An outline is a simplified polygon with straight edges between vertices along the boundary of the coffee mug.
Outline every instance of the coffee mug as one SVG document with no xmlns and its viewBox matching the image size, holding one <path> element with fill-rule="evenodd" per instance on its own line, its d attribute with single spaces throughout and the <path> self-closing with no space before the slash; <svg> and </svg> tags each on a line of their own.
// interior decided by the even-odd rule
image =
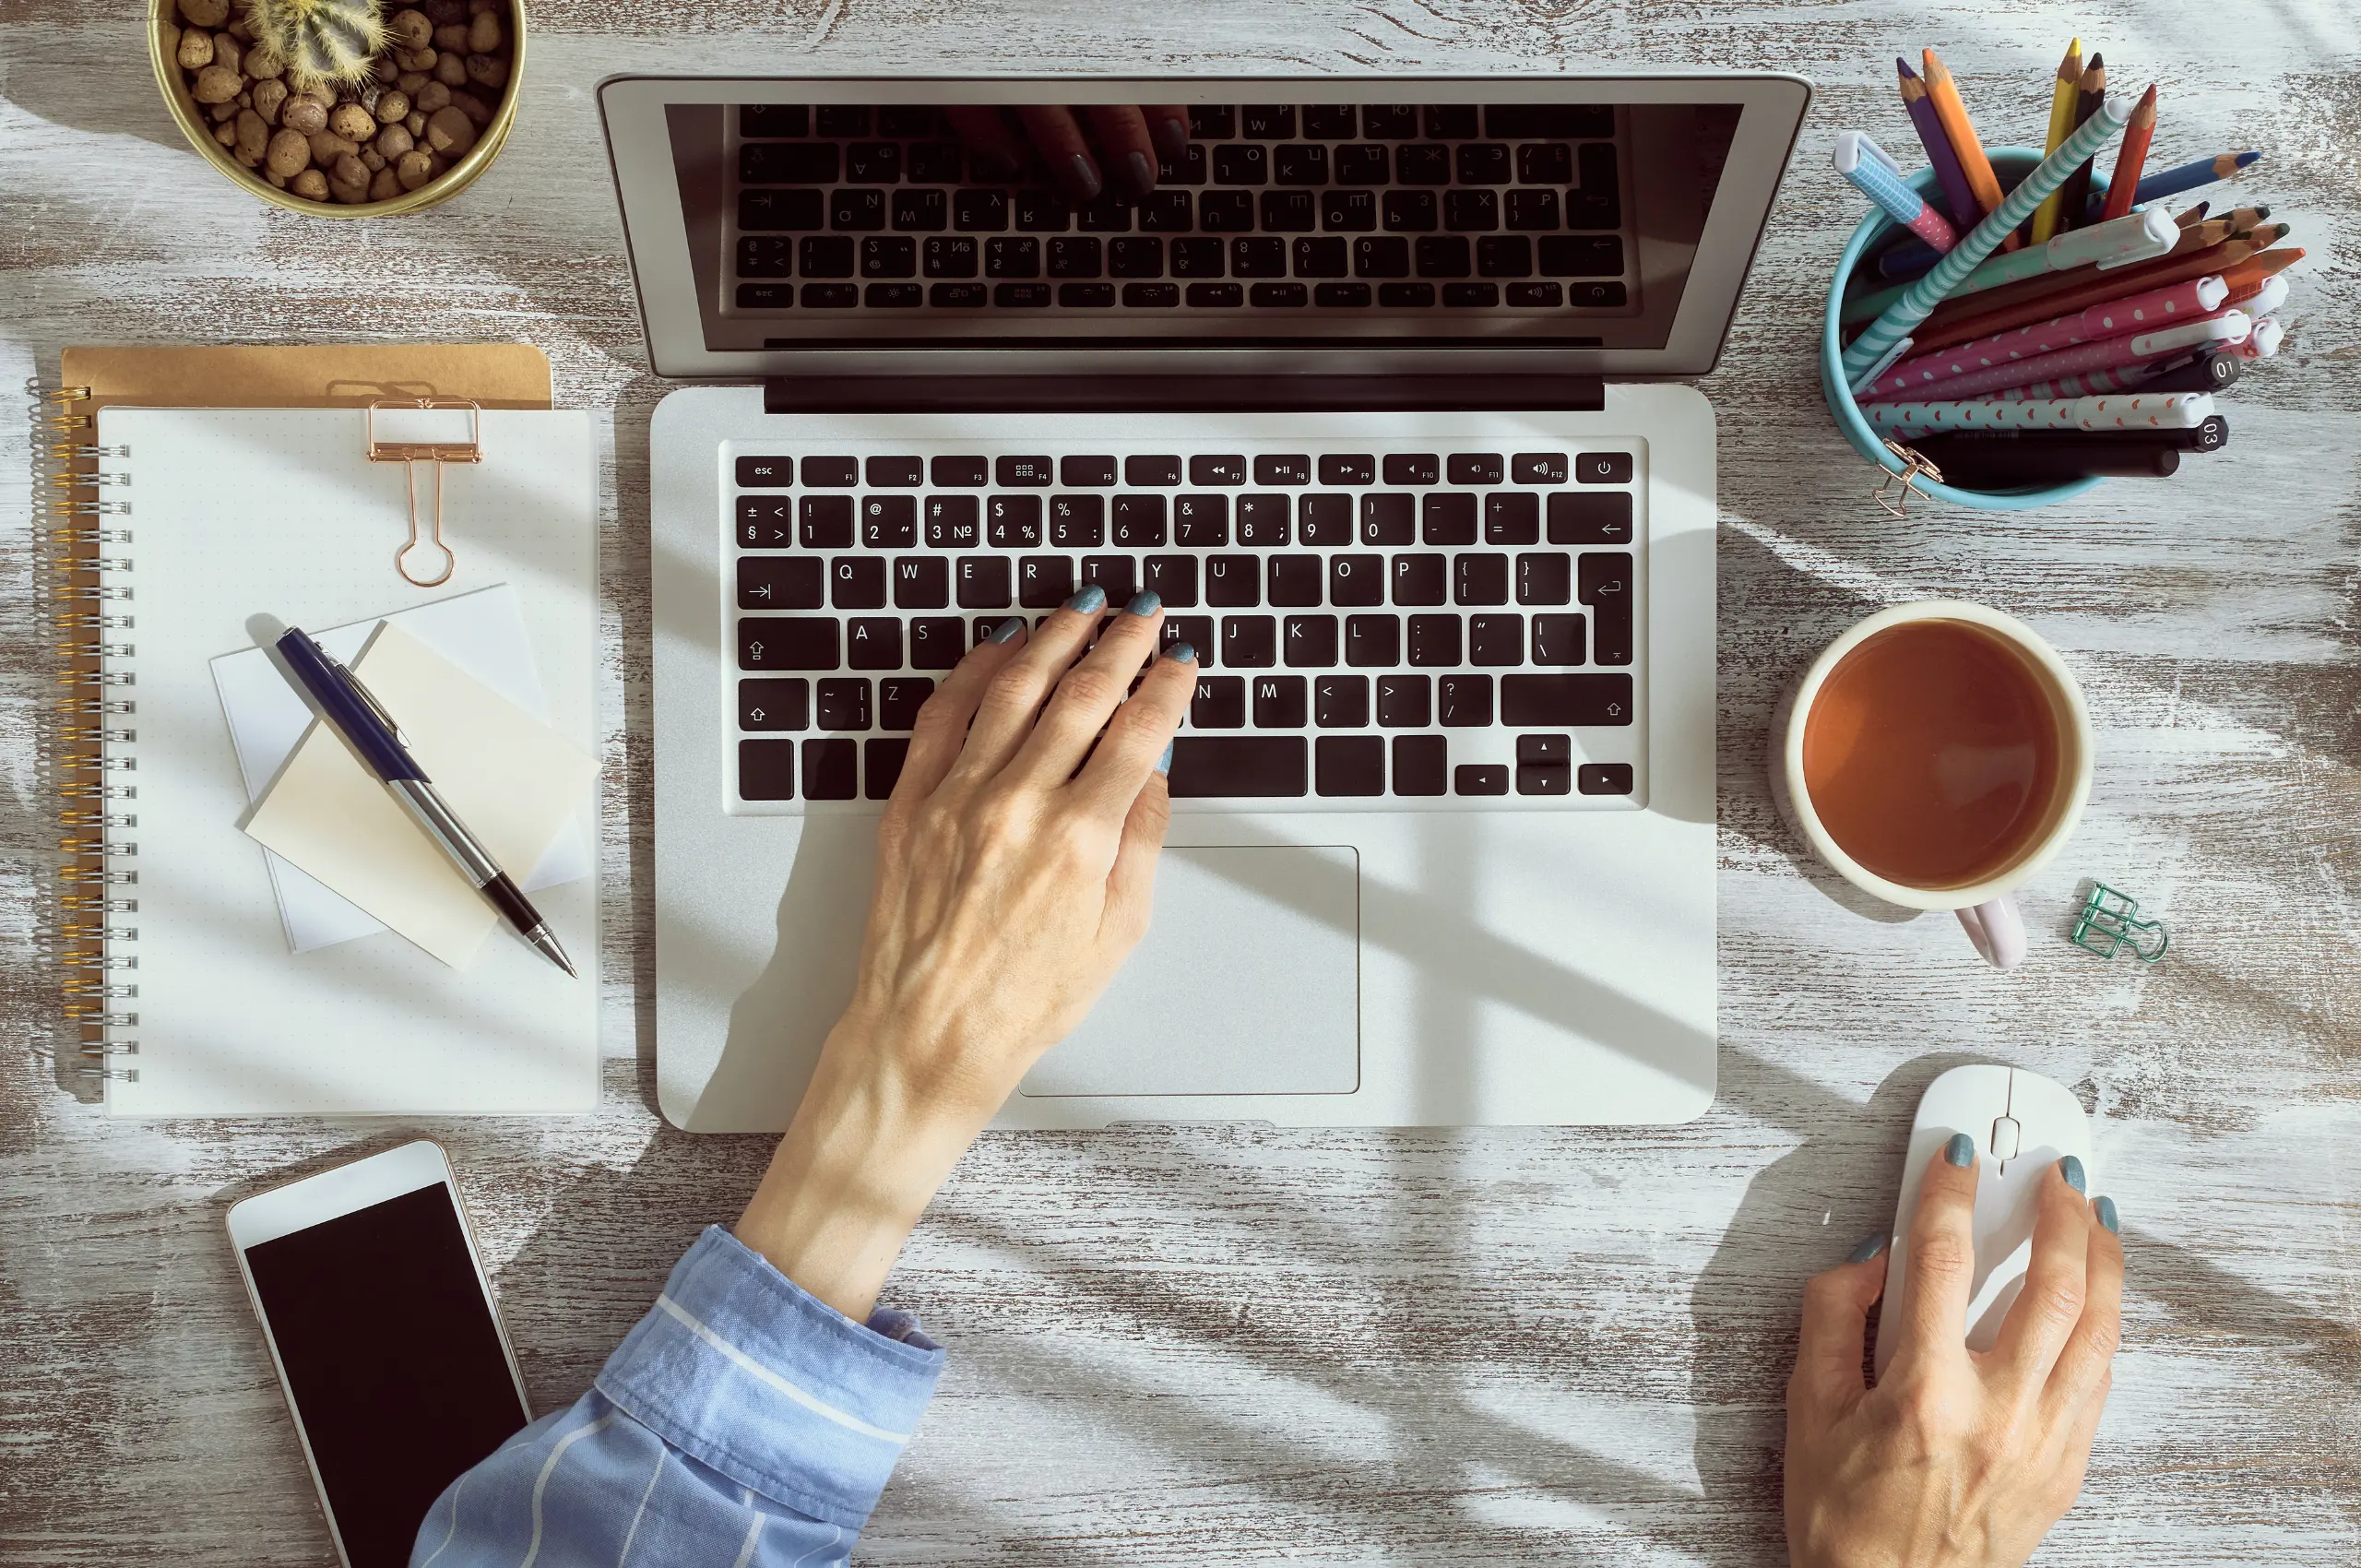
<svg viewBox="0 0 2361 1568">
<path fill-rule="evenodd" d="M 2013 968 L 2027 951 L 2023 923 L 2009 893 L 2039 872 L 2070 836 L 2086 803 L 2093 774 L 2093 733 L 2079 684 L 2052 647 L 2017 619 L 1973 602 L 1936 600 L 1891 607 L 1852 626 L 1818 656 L 1774 718 L 1771 782 L 1775 802 L 1821 861 L 1853 885 L 1887 902 L 1914 909 L 1952 910 L 1979 953 L 1997 968 Z"/>
</svg>

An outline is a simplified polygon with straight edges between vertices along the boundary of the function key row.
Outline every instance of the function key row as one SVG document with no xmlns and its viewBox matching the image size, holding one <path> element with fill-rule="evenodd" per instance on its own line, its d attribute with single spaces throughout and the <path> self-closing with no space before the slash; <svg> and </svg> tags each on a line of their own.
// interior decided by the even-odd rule
<svg viewBox="0 0 2361 1568">
<path fill-rule="evenodd" d="M 1477 142 L 1421 142 L 1390 148 L 1378 143 L 1331 147 L 1322 143 L 1216 146 L 1208 160 L 1205 148 L 1192 147 L 1180 158 L 1158 162 L 1158 186 L 1298 187 L 1458 186 L 1484 190 L 1513 184 L 1536 188 L 1579 184 L 1578 196 L 1610 201 L 1617 196 L 1619 178 L 1614 144 Z M 976 184 L 1006 188 L 1015 182 L 950 143 L 749 141 L 741 145 L 737 168 L 741 184 L 754 186 L 885 186 L 902 184 L 945 186 L 961 184 L 965 162 Z"/>
<path fill-rule="evenodd" d="M 1048 190 L 972 187 L 951 190 L 918 184 L 888 193 L 881 183 L 835 187 L 762 185 L 741 189 L 737 226 L 745 233 L 901 232 L 1003 234 L 1012 228 L 1027 234 L 1096 233 L 1171 235 L 1311 232 L 1406 233 L 1618 229 L 1621 220 L 1619 197 L 1611 177 L 1560 192 L 1563 180 L 1499 193 L 1489 188 L 1430 189 L 1224 190 L 1198 192 L 1165 187 L 1136 200 L 1111 193 L 1078 206 Z M 1177 276 L 1201 260 L 1175 254 Z M 951 259 L 931 251 L 931 262 Z"/>
<path fill-rule="evenodd" d="M 1528 546 L 1544 542 L 1545 497 L 1532 492 L 1499 491 L 1480 498 L 1470 493 L 1435 491 L 1420 495 L 1378 492 L 1359 496 L 1329 493 L 1305 494 L 1299 503 L 1284 493 L 1247 493 L 1233 499 L 1225 493 L 1119 493 L 1110 499 L 1096 493 L 1038 494 L 933 493 L 923 500 L 909 494 L 851 495 L 754 493 L 737 498 L 737 541 L 747 552 L 874 550 L 1009 550 L 1163 549 L 1194 550 L 1378 547 L 1465 547 L 1480 542 L 1496 546 Z M 1546 536 L 1551 545 L 1625 545 L 1632 539 L 1632 497 L 1625 491 L 1559 491 L 1547 495 Z"/>
<path fill-rule="evenodd" d="M 735 478 L 741 489 L 825 489 L 875 488 L 1038 488 L 1176 487 L 1185 483 L 1214 487 L 1257 485 L 1297 486 L 1315 483 L 1335 486 L 1385 484 L 1391 486 L 1526 484 L 1630 484 L 1634 475 L 1633 457 L 1628 452 L 1584 452 L 1569 460 L 1565 452 L 1520 452 L 1504 458 L 1499 453 L 1340 454 L 1261 454 L 1250 460 L 1239 454 L 1157 455 L 1104 456 L 937 457 L 929 461 L 914 457 L 808 456 L 803 457 L 742 456 L 735 460 Z"/>
<path fill-rule="evenodd" d="M 1530 104 L 1355 105 L 1347 104 L 1195 105 L 1186 109 L 1192 140 L 1380 140 L 1507 138 L 1605 138 L 1614 135 L 1614 108 L 1599 104 L 1535 103 Z M 740 135 L 751 138 L 860 137 L 921 138 L 945 136 L 949 130 L 942 112 L 932 105 L 752 104 L 740 106 Z"/>
</svg>

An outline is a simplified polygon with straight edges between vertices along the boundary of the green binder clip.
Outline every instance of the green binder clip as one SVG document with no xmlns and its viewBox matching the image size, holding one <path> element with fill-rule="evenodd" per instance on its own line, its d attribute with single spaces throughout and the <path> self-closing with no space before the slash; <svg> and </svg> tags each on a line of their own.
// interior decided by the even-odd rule
<svg viewBox="0 0 2361 1568">
<path fill-rule="evenodd" d="M 2141 960 L 2153 964 L 2165 956 L 2169 936 L 2162 921 L 2139 920 L 2139 906 L 2130 897 L 2095 881 L 2076 921 L 2069 940 L 2104 958 L 2110 958 L 2120 949 L 2128 948 Z"/>
</svg>

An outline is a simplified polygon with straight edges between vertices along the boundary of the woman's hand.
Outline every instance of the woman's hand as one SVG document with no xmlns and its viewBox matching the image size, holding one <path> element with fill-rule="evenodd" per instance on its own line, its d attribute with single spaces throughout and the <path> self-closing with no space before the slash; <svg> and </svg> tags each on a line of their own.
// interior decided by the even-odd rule
<svg viewBox="0 0 2361 1568">
<path fill-rule="evenodd" d="M 1169 814 L 1162 768 L 1195 683 L 1194 654 L 1183 644 L 1157 658 L 1160 602 L 1145 593 L 1109 618 L 1101 590 L 1087 588 L 1027 639 L 1020 617 L 974 649 L 925 704 L 880 829 L 877 879 L 851 1004 L 827 1039 L 809 1089 L 736 1233 L 809 1292 L 856 1319 L 866 1314 L 924 1205 L 1034 1061 L 1079 1024 L 1148 927 L 1155 862 Z"/>
<path fill-rule="evenodd" d="M 1019 107 L 1007 112 L 989 105 L 946 107 L 945 115 L 988 172 L 1004 180 L 1016 179 L 1025 162 L 1024 144 L 1030 143 L 1053 181 L 1075 202 L 1093 201 L 1110 186 L 1137 201 L 1157 190 L 1158 160 L 1177 163 L 1186 155 L 1189 140 L 1187 111 L 1180 106 L 1094 105 L 1074 109 L 1053 105 Z"/>
<path fill-rule="evenodd" d="M 1788 1390 L 1785 1514 L 1792 1564 L 1801 1568 L 2019 1568 L 2078 1495 L 2107 1390 L 2118 1336 L 2123 1259 L 2112 1201 L 2084 1199 L 2081 1162 L 2069 1157 L 2042 1176 L 2029 1273 L 1991 1350 L 1972 1352 L 1964 1345 L 1974 1262 L 1975 1146 L 1962 1134 L 1930 1163 L 1912 1224 L 1902 1312 L 1886 1322 L 1902 1337 L 1884 1375 L 1873 1389 L 1863 1383 L 1866 1319 L 1883 1284 L 1882 1237 L 1808 1285 L 1797 1359 Z"/>
</svg>

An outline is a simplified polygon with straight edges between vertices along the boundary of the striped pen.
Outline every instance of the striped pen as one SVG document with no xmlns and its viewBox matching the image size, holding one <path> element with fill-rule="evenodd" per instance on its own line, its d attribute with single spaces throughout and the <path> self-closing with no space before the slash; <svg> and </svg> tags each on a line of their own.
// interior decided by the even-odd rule
<svg viewBox="0 0 2361 1568">
<path fill-rule="evenodd" d="M 1896 339 L 1908 335 L 1964 277 L 1997 250 L 2050 192 L 2120 128 L 2129 110 L 2118 101 L 2102 104 L 2057 151 L 2042 161 L 1928 273 L 1906 291 L 1903 298 L 1872 323 L 1844 350 L 1843 368 L 1848 380 L 1856 378 L 1886 353 Z"/>
<path fill-rule="evenodd" d="M 1912 395 L 1928 387 L 2050 355 L 2082 344 L 2155 330 L 2183 319 L 2205 316 L 2222 307 L 2229 290 L 2220 276 L 2207 276 L 2173 284 L 1930 351 L 1901 362 L 1875 383 L 1875 395 L 1884 398 Z M 1997 386 L 2022 385 L 2002 380 Z"/>
<path fill-rule="evenodd" d="M 1884 403 L 1864 406 L 1862 412 L 1876 429 L 1904 434 L 1942 431 L 1998 431 L 2189 429 L 2201 425 L 2214 413 L 2212 393 L 2145 394 L 2137 392 L 2035 402 L 1955 400 Z"/>
<path fill-rule="evenodd" d="M 1864 132 L 1845 131 L 1837 136 L 1832 158 L 1836 171 L 1891 216 L 1940 252 L 1948 252 L 1957 242 L 1957 233 L 1950 223 L 1904 182 L 1899 165 Z"/>
<path fill-rule="evenodd" d="M 1999 363 L 1935 383 L 1929 393 L 1947 399 L 1963 399 L 2093 372 L 2128 370 L 2200 347 L 2244 342 L 2252 328 L 2252 320 L 2240 311 L 2230 310 L 2142 333 L 2086 342 L 2033 358 Z M 2099 388 L 2084 388 L 2058 396 L 2079 396 Z"/>
<path fill-rule="evenodd" d="M 2169 255 L 2182 232 L 2161 208 L 2151 208 L 2124 218 L 2061 233 L 2047 242 L 1987 260 L 1963 279 L 1951 295 L 1953 300 L 2055 272 L 2093 265 L 2102 271 Z M 1908 284 L 1857 295 L 1844 303 L 1841 323 L 1848 327 L 1873 319 L 1905 293 Z"/>
</svg>

